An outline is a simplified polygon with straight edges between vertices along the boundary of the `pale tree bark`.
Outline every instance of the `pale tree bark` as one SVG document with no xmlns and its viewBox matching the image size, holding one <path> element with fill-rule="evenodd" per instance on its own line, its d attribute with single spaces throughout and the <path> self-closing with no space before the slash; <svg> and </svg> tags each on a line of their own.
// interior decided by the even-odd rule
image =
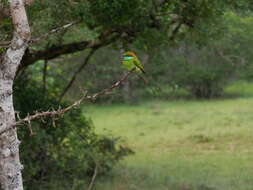
<svg viewBox="0 0 253 190">
<path fill-rule="evenodd" d="M 26 13 L 24 5 L 23 0 L 10 0 L 10 12 L 12 19 L 14 27 L 13 39 L 12 40 L 11 45 L 6 52 L 0 64 L 0 130 L 11 127 L 15 122 L 15 114 L 13 106 L 12 92 L 13 90 L 12 88 L 16 70 L 21 61 L 21 60 L 28 45 L 28 42 L 30 38 L 30 30 Z M 23 189 L 21 172 L 22 166 L 20 162 L 19 155 L 19 146 L 20 142 L 17 137 L 16 129 L 13 128 L 0 135 L 0 180 L 1 186 L 3 190 L 21 190 Z"/>
<path fill-rule="evenodd" d="M 5 7 L 4 6 L 4 5 L 0 3 L 0 23 L 2 19 L 10 16 L 11 15 L 10 10 L 9 8 Z M 32 5 L 33 4 L 35 0 L 24 0 L 22 1 L 26 4 L 24 5 Z"/>
</svg>

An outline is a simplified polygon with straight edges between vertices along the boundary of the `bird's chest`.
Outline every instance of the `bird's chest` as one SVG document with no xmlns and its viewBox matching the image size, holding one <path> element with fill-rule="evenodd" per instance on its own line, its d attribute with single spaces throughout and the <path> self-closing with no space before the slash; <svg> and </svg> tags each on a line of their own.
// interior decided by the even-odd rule
<svg viewBox="0 0 253 190">
<path fill-rule="evenodd" d="M 133 60 L 125 60 L 122 62 L 123 66 L 129 70 L 133 69 L 135 67 L 134 62 Z"/>
</svg>

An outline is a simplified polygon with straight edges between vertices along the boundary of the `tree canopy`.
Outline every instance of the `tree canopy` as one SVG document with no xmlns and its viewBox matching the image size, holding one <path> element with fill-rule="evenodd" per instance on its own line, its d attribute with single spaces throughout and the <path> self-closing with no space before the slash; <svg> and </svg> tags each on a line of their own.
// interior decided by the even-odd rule
<svg viewBox="0 0 253 190">
<path fill-rule="evenodd" d="M 206 26 L 201 28 L 203 32 L 208 33 L 208 29 L 216 24 L 227 9 L 238 9 L 246 6 L 248 2 L 244 0 L 233 2 L 226 0 L 175 0 L 171 1 L 161 0 L 115 0 L 111 1 L 105 0 L 98 0 L 94 1 L 84 0 L 47 0 L 43 1 L 31 1 L 27 7 L 33 38 L 45 36 L 36 43 L 31 41 L 30 47 L 25 54 L 21 68 L 32 64 L 39 60 L 48 60 L 53 59 L 62 55 L 75 53 L 90 48 L 97 48 L 111 44 L 115 44 L 118 49 L 121 45 L 122 41 L 126 44 L 136 42 L 140 47 L 145 48 L 153 47 L 154 43 L 158 45 L 165 43 L 170 43 L 183 38 L 187 32 L 204 24 Z M 0 39 L 0 44 L 7 46 L 10 39 L 12 27 L 10 18 L 3 15 L 0 18 L 1 25 L 0 29 L 1 33 Z M 73 26 L 64 28 L 60 27 L 73 22 Z M 58 28 L 53 35 L 46 33 Z M 6 6 L 3 0 L 2 9 L 6 10 Z M 157 39 L 159 39 L 159 44 L 157 44 Z"/>
</svg>

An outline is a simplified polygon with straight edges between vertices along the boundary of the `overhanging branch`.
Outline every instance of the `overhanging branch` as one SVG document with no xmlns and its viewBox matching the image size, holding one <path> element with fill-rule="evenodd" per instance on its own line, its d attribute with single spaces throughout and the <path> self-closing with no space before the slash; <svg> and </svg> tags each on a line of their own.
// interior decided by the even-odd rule
<svg viewBox="0 0 253 190">
<path fill-rule="evenodd" d="M 85 50 L 86 49 L 90 48 L 95 49 L 100 47 L 109 45 L 120 37 L 117 33 L 115 36 L 113 31 L 109 33 L 104 33 L 99 36 L 97 40 L 75 42 L 67 44 L 52 46 L 45 50 L 33 51 L 27 50 L 24 56 L 20 66 L 18 70 L 20 71 L 21 70 L 26 67 L 35 63 L 36 61 L 41 60 L 50 60 L 58 57 L 62 55 L 70 54 Z"/>
</svg>

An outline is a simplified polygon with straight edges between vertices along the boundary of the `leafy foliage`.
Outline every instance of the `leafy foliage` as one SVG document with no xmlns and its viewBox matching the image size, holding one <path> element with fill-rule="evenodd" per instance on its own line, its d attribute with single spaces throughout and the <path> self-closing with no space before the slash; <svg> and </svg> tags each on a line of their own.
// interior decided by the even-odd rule
<svg viewBox="0 0 253 190">
<path fill-rule="evenodd" d="M 235 66 L 231 63 L 226 60 L 217 53 L 218 50 L 214 50 L 210 51 L 213 47 L 200 48 L 183 44 L 176 49 L 172 49 L 165 51 L 161 52 L 160 56 L 154 58 L 156 62 L 160 63 L 159 67 L 153 72 L 154 77 L 158 80 L 166 82 L 173 87 L 179 88 L 183 88 L 187 90 L 193 95 L 198 98 L 210 98 L 219 96 L 222 94 L 223 88 L 231 79 L 235 74 Z M 169 55 L 172 55 L 169 60 L 168 57 Z"/>
<path fill-rule="evenodd" d="M 135 26 L 140 25 L 143 20 L 146 16 L 143 16 L 148 14 L 148 8 L 152 7 L 151 6 L 151 1 L 135 0 L 128 1 L 124 0 L 111 0 L 113 1 L 98 0 L 94 1 L 90 0 L 89 2 L 88 0 L 88 13 L 91 17 L 88 22 L 92 22 L 97 24 L 96 25 L 102 26 L 108 29 L 109 28 L 119 27 L 126 26 Z M 141 19 L 137 22 L 136 23 L 136 19 Z"/>
<path fill-rule="evenodd" d="M 65 115 L 61 119 L 51 118 L 40 121 L 36 121 L 32 122 L 32 129 L 36 136 L 32 136 L 26 126 L 21 126 L 19 130 L 19 137 L 23 143 L 21 146 L 21 159 L 25 167 L 24 174 L 24 180 L 25 184 L 29 189 L 38 188 L 38 183 L 42 188 L 52 185 L 50 180 L 58 180 L 70 179 L 61 185 L 66 185 L 70 188 L 78 184 L 84 185 L 88 176 L 93 175 L 95 167 L 98 167 L 98 174 L 104 174 L 111 170 L 119 160 L 132 153 L 131 149 L 121 143 L 124 143 L 120 138 L 98 135 L 94 131 L 94 127 L 91 121 L 84 116 L 81 109 L 76 109 Z M 58 109 L 58 100 L 52 95 L 43 93 L 43 89 L 39 87 L 39 84 L 27 76 L 27 80 L 22 80 L 18 81 L 15 86 L 15 107 L 20 113 L 20 117 L 24 117 L 33 110 L 37 110 Z M 61 107 L 65 107 L 67 103 L 62 103 Z"/>
</svg>

